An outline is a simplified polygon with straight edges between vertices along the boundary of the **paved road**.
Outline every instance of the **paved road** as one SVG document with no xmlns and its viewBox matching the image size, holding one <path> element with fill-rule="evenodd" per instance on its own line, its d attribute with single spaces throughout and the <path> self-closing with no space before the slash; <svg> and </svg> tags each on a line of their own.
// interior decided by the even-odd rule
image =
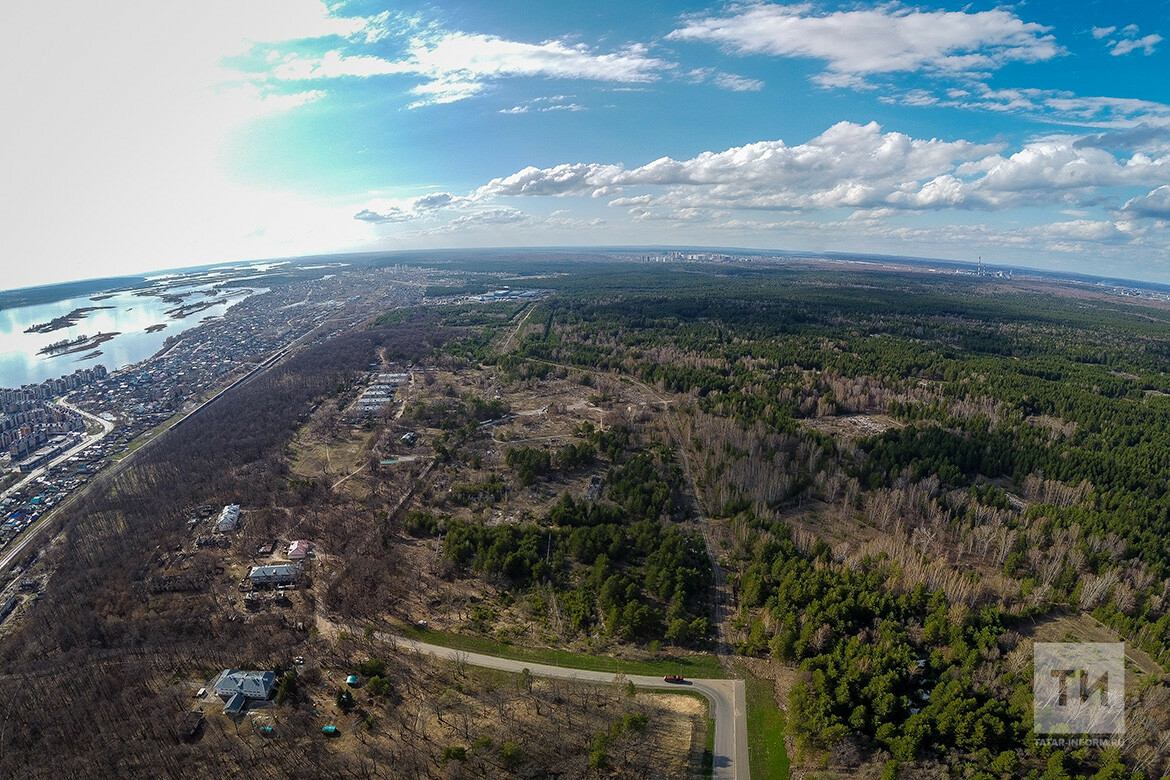
<svg viewBox="0 0 1170 780">
<path fill-rule="evenodd" d="M 642 675 L 626 675 L 626 679 L 642 688 L 698 692 L 705 696 L 711 704 L 711 715 L 715 719 L 714 780 L 750 780 L 747 734 L 745 689 L 743 680 L 727 679 L 689 680 L 683 685 L 666 683 L 662 678 Z M 610 684 L 616 676 L 612 673 L 574 669 L 501 658 L 438 646 L 395 635 L 380 635 L 384 639 L 393 641 L 398 647 L 416 652 L 477 666 L 515 672 L 528 669 L 533 675 Z"/>
</svg>

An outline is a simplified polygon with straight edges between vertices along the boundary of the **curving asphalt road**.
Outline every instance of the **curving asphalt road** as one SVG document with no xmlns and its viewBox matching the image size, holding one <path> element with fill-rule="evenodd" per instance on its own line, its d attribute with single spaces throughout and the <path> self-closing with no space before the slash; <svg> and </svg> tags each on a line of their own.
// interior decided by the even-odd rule
<svg viewBox="0 0 1170 780">
<path fill-rule="evenodd" d="M 745 689 L 743 680 L 729 679 L 711 679 L 689 680 L 683 684 L 666 683 L 661 677 L 625 674 L 625 678 L 641 688 L 677 691 L 695 691 L 705 696 L 711 704 L 711 714 L 715 721 L 714 780 L 750 780 L 747 734 Z M 575 669 L 521 661 L 468 652 L 426 643 L 400 636 L 382 634 L 381 638 L 394 642 L 398 647 L 415 652 L 477 666 L 519 673 L 525 669 L 537 676 L 605 683 L 611 683 L 616 676 L 612 673 Z"/>
</svg>

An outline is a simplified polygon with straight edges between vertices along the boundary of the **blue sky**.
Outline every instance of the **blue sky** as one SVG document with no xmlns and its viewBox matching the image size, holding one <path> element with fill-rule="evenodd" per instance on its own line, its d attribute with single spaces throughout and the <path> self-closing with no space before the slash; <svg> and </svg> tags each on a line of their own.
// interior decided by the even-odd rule
<svg viewBox="0 0 1170 780">
<path fill-rule="evenodd" d="M 0 7 L 7 117 L 0 125 L 0 193 L 5 211 L 3 287 L 223 261 L 329 252 L 484 246 L 704 245 L 931 256 L 1170 282 L 1170 2 L 880 3 L 523 2 L 516 0 L 321 3 L 317 0 L 208 0 L 160 3 L 64 1 Z"/>
</svg>

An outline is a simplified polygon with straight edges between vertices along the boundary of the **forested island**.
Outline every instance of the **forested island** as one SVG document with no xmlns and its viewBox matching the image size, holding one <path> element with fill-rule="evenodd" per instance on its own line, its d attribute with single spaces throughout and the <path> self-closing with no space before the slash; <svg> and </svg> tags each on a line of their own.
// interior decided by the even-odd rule
<svg viewBox="0 0 1170 780">
<path fill-rule="evenodd" d="M 547 663 L 571 657 L 618 671 L 747 679 L 753 777 L 1151 778 L 1170 772 L 1170 547 L 1170 307 L 1111 297 L 1082 285 L 791 264 L 641 265 L 631 263 L 468 259 L 449 262 L 427 295 L 452 303 L 396 309 L 360 329 L 324 337 L 225 394 L 89 492 L 62 521 L 68 539 L 34 564 L 48 578 L 44 597 L 0 638 L 0 703 L 9 713 L 0 774 L 33 777 L 69 772 L 144 777 L 183 771 L 254 777 L 258 754 L 270 776 L 493 777 L 705 777 L 705 719 L 620 683 L 598 692 L 421 660 L 378 638 L 389 632 Z M 1032 643 L 1125 641 L 1128 665 L 1126 738 L 1101 748 L 1048 744 L 1032 733 Z M 211 706 L 195 741 L 176 737 L 194 692 L 219 668 L 277 669 L 280 692 L 259 717 L 233 719 Z M 248 602 L 240 592 L 250 566 L 290 540 L 311 539 L 315 551 L 296 590 Z M 244 525 L 223 543 L 204 544 L 194 506 L 242 503 Z M 524 300 L 459 302 L 454 295 L 523 284 L 535 274 L 545 295 Z M 379 375 L 403 377 L 381 411 L 360 411 L 358 400 Z M 326 722 L 346 736 L 326 742 Z M 84 702 L 87 718 L 65 717 Z"/>
<path fill-rule="evenodd" d="M 90 350 L 118 336 L 120 332 L 112 332 L 104 333 L 100 332 L 94 336 L 80 335 L 73 339 L 66 339 L 46 345 L 39 350 L 39 354 L 50 356 L 73 354 Z"/>
<path fill-rule="evenodd" d="M 35 324 L 25 329 L 24 333 L 47 333 L 72 326 L 86 317 L 91 311 L 115 308 L 111 306 L 92 306 L 90 307 L 79 307 L 64 315 L 55 318 L 47 322 Z"/>
</svg>

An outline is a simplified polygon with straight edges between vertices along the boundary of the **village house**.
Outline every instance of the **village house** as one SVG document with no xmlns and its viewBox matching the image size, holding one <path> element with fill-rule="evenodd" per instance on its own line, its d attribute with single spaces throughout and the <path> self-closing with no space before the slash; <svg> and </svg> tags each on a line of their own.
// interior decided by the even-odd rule
<svg viewBox="0 0 1170 780">
<path fill-rule="evenodd" d="M 245 671 L 225 668 L 211 683 L 216 694 L 225 700 L 224 714 L 236 714 L 246 709 L 249 702 L 267 700 L 271 696 L 276 680 L 275 673 L 270 671 Z"/>
<path fill-rule="evenodd" d="M 303 561 L 308 555 L 311 549 L 311 543 L 307 540 L 296 540 L 290 544 L 287 552 L 287 556 L 290 560 L 299 561 Z"/>
</svg>

